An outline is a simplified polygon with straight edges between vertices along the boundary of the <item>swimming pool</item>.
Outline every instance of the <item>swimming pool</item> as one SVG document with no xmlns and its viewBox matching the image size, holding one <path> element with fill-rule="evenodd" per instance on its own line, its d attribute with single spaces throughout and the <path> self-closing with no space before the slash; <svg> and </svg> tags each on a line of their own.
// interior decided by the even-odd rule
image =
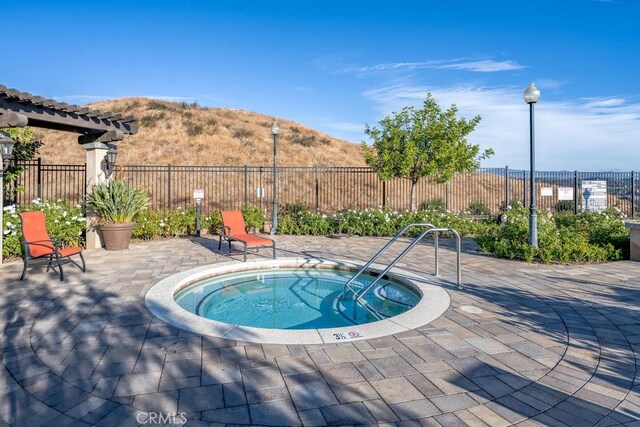
<svg viewBox="0 0 640 427">
<path fill-rule="evenodd" d="M 367 339 L 403 332 L 420 327 L 439 317 L 448 308 L 450 301 L 448 294 L 443 288 L 429 283 L 425 277 L 395 268 L 390 271 L 375 288 L 366 293 L 363 299 L 373 310 L 369 311 L 353 303 L 353 295 L 348 294 L 346 299 L 341 298 L 345 283 L 360 268 L 356 263 L 340 260 L 332 261 L 313 258 L 283 258 L 274 260 L 253 260 L 245 263 L 231 262 L 201 267 L 173 275 L 152 286 L 145 295 L 145 302 L 149 310 L 162 320 L 179 328 L 199 334 L 246 342 L 290 344 L 316 344 Z M 364 287 L 385 267 L 373 265 L 358 281 Z"/>
<path fill-rule="evenodd" d="M 307 268 L 289 269 L 265 269 L 219 276 L 192 285 L 175 295 L 176 303 L 187 311 L 208 319 L 245 326 L 274 329 L 306 329 L 331 328 L 363 324 L 395 316 L 411 309 L 419 302 L 421 296 L 418 290 L 397 281 L 383 279 L 377 282 L 374 288 L 363 295 L 362 304 L 355 304 L 352 291 L 343 295 L 344 285 L 353 275 L 352 271 Z M 358 279 L 358 288 L 369 285 L 376 277 L 362 274 Z M 365 309 L 365 303 L 370 310 Z"/>
</svg>

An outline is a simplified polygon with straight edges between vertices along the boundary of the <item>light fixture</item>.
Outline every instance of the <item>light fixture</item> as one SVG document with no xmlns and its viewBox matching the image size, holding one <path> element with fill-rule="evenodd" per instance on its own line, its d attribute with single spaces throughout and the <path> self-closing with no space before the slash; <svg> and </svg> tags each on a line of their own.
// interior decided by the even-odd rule
<svg viewBox="0 0 640 427">
<path fill-rule="evenodd" d="M 106 154 L 105 158 L 106 162 L 106 167 L 105 174 L 108 180 L 112 174 L 115 169 L 116 162 L 117 158 L 117 148 L 114 144 L 109 144 L 109 149 Z"/>
<path fill-rule="evenodd" d="M 14 157 L 13 152 L 15 141 L 13 141 L 9 135 L 3 132 L 0 132 L 0 155 L 1 159 L 0 172 L 0 265 L 3 261 L 3 247 L 4 225 L 3 219 L 4 187 L 4 173 L 8 168 L 11 162 Z"/>
<path fill-rule="evenodd" d="M 10 163 L 13 158 L 13 150 L 15 142 L 7 135 L 1 132 L 0 137 L 0 152 L 2 159 L 2 170 L 5 171 L 8 169 Z"/>
<path fill-rule="evenodd" d="M 535 103 L 539 100 L 540 96 L 540 92 L 533 82 L 531 82 L 528 86 L 524 93 L 524 99 L 526 103 L 531 104 Z"/>
</svg>

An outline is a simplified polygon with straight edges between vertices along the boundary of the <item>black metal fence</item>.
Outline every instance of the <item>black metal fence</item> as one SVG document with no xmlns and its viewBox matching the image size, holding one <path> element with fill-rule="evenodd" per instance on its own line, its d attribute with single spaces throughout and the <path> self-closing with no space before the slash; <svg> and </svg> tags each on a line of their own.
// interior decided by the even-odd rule
<svg viewBox="0 0 640 427">
<path fill-rule="evenodd" d="M 205 212 L 217 209 L 238 209 L 250 204 L 269 211 L 273 198 L 273 168 L 266 166 L 165 166 L 127 165 L 116 168 L 116 177 L 143 188 L 150 194 L 153 209 L 172 208 L 186 208 L 194 206 L 193 193 L 194 189 L 204 189 L 203 207 Z M 382 182 L 371 168 L 363 167 L 319 167 L 279 167 L 277 175 L 278 199 L 280 205 L 302 203 L 317 212 L 330 213 L 346 209 L 359 209 L 383 207 L 399 211 L 409 208 L 410 180 L 400 178 Z M 505 168 L 482 168 L 474 172 L 457 174 L 448 184 L 438 184 L 422 178 L 416 186 L 415 195 L 418 205 L 425 202 L 442 204 L 452 211 L 476 211 L 484 206 L 494 213 L 507 201 L 519 201 L 528 206 L 529 179 L 527 171 Z M 637 216 L 639 172 L 598 172 L 542 171 L 536 173 L 536 201 L 539 209 L 554 211 L 565 210 L 582 211 L 582 180 L 607 181 L 607 206 L 619 208 L 627 216 Z M 86 169 L 84 165 L 47 165 L 38 160 L 25 163 L 25 170 L 13 186 L 13 201 L 20 204 L 29 203 L 35 198 L 50 199 L 62 198 L 74 203 L 80 203 L 85 194 Z M 571 200 L 558 200 L 561 194 L 573 193 Z"/>
<path fill-rule="evenodd" d="M 86 170 L 86 165 L 45 164 L 40 158 L 23 163 L 24 169 L 16 182 L 10 183 L 8 193 L 11 202 L 18 204 L 30 204 L 35 199 L 51 200 L 56 199 L 63 199 L 72 204 L 80 204 L 85 194 Z"/>
</svg>

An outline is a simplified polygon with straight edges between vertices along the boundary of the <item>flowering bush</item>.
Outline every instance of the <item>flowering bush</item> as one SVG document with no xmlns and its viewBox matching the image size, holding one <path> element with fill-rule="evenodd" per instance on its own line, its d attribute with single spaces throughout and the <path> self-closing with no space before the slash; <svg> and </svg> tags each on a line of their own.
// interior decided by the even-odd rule
<svg viewBox="0 0 640 427">
<path fill-rule="evenodd" d="M 172 238 L 191 235 L 195 235 L 196 225 L 196 209 L 192 208 L 186 209 L 178 208 L 174 210 L 150 211 L 144 211 L 140 213 L 134 218 L 135 224 L 132 236 L 137 239 L 150 240 L 157 237 Z M 214 211 L 201 216 L 201 228 L 211 234 L 219 234 L 222 228 L 222 223 L 219 211 Z M 252 228 L 261 229 L 264 221 L 264 213 L 258 208 L 250 206 L 243 209 L 243 214 L 248 229 Z"/>
<path fill-rule="evenodd" d="M 588 262 L 612 260 L 628 258 L 629 232 L 625 229 L 621 214 L 613 209 L 602 213 L 582 213 L 577 215 L 567 212 L 558 213 L 554 215 L 544 211 L 538 213 L 538 248 L 528 245 L 529 227 L 529 211 L 519 203 L 514 203 L 511 208 L 502 210 L 502 224 L 485 227 L 476 237 L 480 250 L 493 253 L 500 257 L 530 261 L 537 259 L 544 263 Z"/>
<path fill-rule="evenodd" d="M 457 230 L 462 236 L 473 235 L 486 225 L 482 222 L 474 220 L 465 216 L 438 209 L 409 212 L 397 212 L 382 208 L 376 209 L 348 210 L 332 215 L 317 214 L 307 211 L 286 214 L 280 218 L 278 230 L 279 234 L 312 235 L 324 235 L 334 233 L 344 233 L 352 235 L 369 236 L 393 236 L 405 226 L 412 223 L 430 223 L 438 227 L 451 227 Z M 410 229 L 406 235 L 414 236 L 421 232 L 421 229 Z"/>
<path fill-rule="evenodd" d="M 54 240 L 59 241 L 64 246 L 84 245 L 84 231 L 86 227 L 86 219 L 80 205 L 71 206 L 66 202 L 59 199 L 55 201 L 43 201 L 36 199 L 29 205 L 16 207 L 12 205 L 3 208 L 3 215 L 3 256 L 18 256 L 22 254 L 22 240 L 19 213 L 27 211 L 41 211 L 45 213 L 46 219 L 46 227 L 50 237 Z"/>
</svg>

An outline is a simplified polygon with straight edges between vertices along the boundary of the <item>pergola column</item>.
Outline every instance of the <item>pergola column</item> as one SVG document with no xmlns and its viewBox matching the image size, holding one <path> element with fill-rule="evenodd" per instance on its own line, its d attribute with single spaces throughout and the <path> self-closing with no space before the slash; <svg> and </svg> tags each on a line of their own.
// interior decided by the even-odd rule
<svg viewBox="0 0 640 427">
<path fill-rule="evenodd" d="M 88 143 L 81 146 L 86 150 L 86 179 L 85 186 L 87 194 L 91 192 L 93 185 L 103 183 L 107 181 L 106 175 L 103 169 L 106 154 L 109 148 L 106 144 L 99 142 Z M 86 245 L 87 249 L 96 249 L 102 247 L 102 243 L 98 232 L 92 227 L 88 226 L 86 232 Z M 97 219 L 94 213 L 87 206 L 87 219 L 89 224 L 93 223 Z"/>
</svg>

